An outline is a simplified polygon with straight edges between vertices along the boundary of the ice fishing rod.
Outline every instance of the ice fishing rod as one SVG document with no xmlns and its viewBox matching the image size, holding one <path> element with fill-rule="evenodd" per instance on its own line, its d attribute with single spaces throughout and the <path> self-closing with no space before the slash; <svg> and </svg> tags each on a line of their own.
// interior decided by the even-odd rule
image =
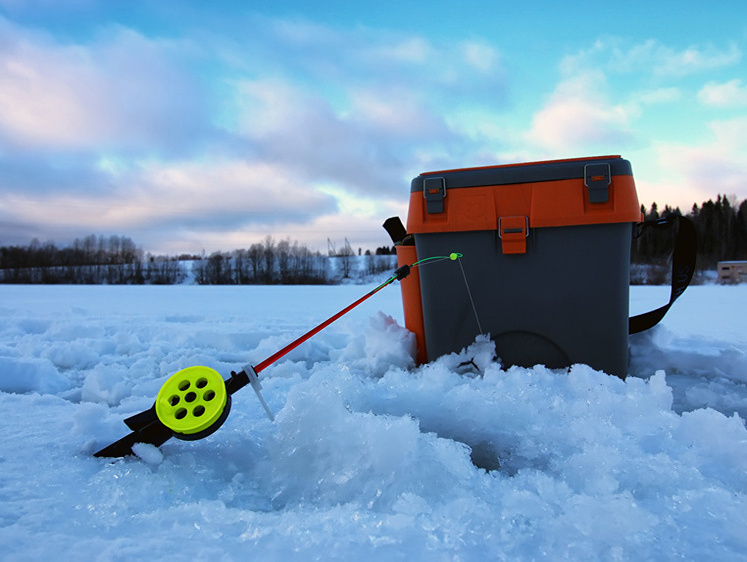
<svg viewBox="0 0 747 562">
<path fill-rule="evenodd" d="M 137 443 L 147 443 L 158 447 L 172 437 L 189 441 L 201 439 L 210 435 L 220 428 L 229 414 L 231 406 L 231 395 L 247 385 L 251 385 L 270 420 L 274 421 L 274 417 L 262 394 L 258 374 L 323 329 L 353 309 L 396 280 L 401 281 L 409 275 L 412 268 L 428 263 L 445 260 L 455 261 L 464 256 L 460 253 L 454 252 L 447 256 L 435 256 L 419 260 L 409 265 L 404 265 L 395 270 L 392 276 L 377 287 L 255 366 L 247 364 L 238 372 L 232 371 L 226 380 L 214 369 L 204 366 L 194 366 L 183 369 L 168 378 L 159 391 L 152 407 L 124 420 L 131 433 L 95 453 L 94 457 L 122 457 L 134 454 L 132 448 Z"/>
</svg>

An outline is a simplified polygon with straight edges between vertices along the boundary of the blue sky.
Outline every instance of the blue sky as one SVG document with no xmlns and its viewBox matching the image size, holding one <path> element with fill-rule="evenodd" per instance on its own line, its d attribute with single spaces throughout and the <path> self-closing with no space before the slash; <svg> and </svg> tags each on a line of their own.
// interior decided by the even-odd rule
<svg viewBox="0 0 747 562">
<path fill-rule="evenodd" d="M 29 243 L 33 238 L 65 243 L 88 234 L 127 235 L 151 253 L 207 252 L 247 247 L 269 235 L 326 250 L 327 239 L 372 249 L 390 242 L 380 224 L 392 214 L 406 218 L 410 178 L 429 170 L 620 153 L 631 161 L 641 203 L 690 207 L 723 193 L 738 201 L 747 196 L 747 2 L 639 1 L 621 3 L 529 1 L 337 2 L 122 0 L 0 0 L 0 245 Z"/>
</svg>

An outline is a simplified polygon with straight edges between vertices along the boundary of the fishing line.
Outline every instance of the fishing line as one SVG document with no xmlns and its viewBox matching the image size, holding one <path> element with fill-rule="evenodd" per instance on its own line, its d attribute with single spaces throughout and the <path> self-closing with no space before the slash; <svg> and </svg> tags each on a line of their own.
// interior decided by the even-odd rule
<svg viewBox="0 0 747 562">
<path fill-rule="evenodd" d="M 428 263 L 435 263 L 446 260 L 457 261 L 459 265 L 467 292 L 480 334 L 484 336 L 484 331 L 483 331 L 470 286 L 469 285 L 463 265 L 461 261 L 463 254 L 458 252 L 454 252 L 447 256 L 434 256 L 422 259 L 415 262 L 408 267 L 413 268 Z M 396 273 L 395 276 L 389 282 L 393 281 L 396 277 Z"/>
<path fill-rule="evenodd" d="M 425 263 L 435 263 L 439 261 L 450 260 L 454 261 L 464 256 L 462 254 L 457 252 L 453 252 L 448 256 L 434 256 L 422 259 L 415 262 L 410 266 L 412 267 L 419 266 Z"/>
<path fill-rule="evenodd" d="M 477 323 L 480 334 L 484 336 L 484 334 L 479 318 L 473 298 L 473 297 L 462 263 L 460 258 L 458 261 L 465 284 L 474 315 Z"/>
</svg>

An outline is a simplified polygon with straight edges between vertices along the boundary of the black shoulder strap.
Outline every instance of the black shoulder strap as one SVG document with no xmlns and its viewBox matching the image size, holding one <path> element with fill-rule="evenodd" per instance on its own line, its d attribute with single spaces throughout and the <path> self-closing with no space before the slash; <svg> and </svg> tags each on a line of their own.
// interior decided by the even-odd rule
<svg viewBox="0 0 747 562">
<path fill-rule="evenodd" d="M 661 320 L 678 297 L 683 293 L 690 283 L 695 270 L 696 250 L 696 235 L 693 223 L 686 217 L 673 214 L 658 220 L 649 221 L 639 224 L 641 228 L 653 227 L 658 229 L 671 227 L 674 223 L 678 222 L 678 228 L 672 260 L 671 289 L 670 300 L 666 305 L 652 311 L 631 317 L 629 321 L 629 333 L 634 334 L 651 328 Z"/>
</svg>

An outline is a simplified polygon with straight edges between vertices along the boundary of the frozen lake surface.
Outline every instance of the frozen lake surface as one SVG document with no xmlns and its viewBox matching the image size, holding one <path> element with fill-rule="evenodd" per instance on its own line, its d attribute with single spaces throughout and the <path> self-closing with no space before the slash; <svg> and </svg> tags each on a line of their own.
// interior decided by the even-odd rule
<svg viewBox="0 0 747 562">
<path fill-rule="evenodd" d="M 0 286 L 0 539 L 5 560 L 73 559 L 266 560 L 514 560 L 548 558 L 616 560 L 747 560 L 747 354 L 747 286 L 691 286 L 658 327 L 631 339 L 631 373 L 625 382 L 578 364 L 569 371 L 500 367 L 489 341 L 479 341 L 465 352 L 416 368 L 411 359 L 412 336 L 404 330 L 399 287 L 388 287 L 260 374 L 265 396 L 277 419 L 270 423 L 250 388 L 234 395 L 230 417 L 218 432 L 198 442 L 170 440 L 159 449 L 146 445 L 139 456 L 116 460 L 93 458 L 92 453 L 129 432 L 121 420 L 150 406 L 166 378 L 183 367 L 206 364 L 223 374 L 259 362 L 374 287 L 355 285 L 300 287 L 104 286 Z M 669 287 L 632 287 L 631 314 L 658 307 L 668 300 Z M 480 372 L 458 365 L 472 359 Z"/>
</svg>

